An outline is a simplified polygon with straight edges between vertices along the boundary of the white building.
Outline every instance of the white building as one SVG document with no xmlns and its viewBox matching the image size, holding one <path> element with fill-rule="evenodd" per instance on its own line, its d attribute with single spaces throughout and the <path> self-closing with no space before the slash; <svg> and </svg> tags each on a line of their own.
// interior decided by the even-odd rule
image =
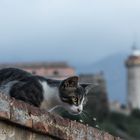
<svg viewBox="0 0 140 140">
<path fill-rule="evenodd" d="M 127 99 L 128 107 L 131 109 L 140 109 L 140 50 L 139 50 L 135 48 L 134 47 L 132 52 L 128 58 L 126 62 L 127 72 L 127 88 L 128 92 Z"/>
</svg>

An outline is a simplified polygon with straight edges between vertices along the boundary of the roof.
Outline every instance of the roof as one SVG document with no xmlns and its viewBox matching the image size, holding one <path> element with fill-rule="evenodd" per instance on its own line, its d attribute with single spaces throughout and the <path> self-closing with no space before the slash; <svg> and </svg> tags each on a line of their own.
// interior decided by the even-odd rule
<svg viewBox="0 0 140 140">
<path fill-rule="evenodd" d="M 131 53 L 126 61 L 126 66 L 129 66 L 127 67 L 132 66 L 140 66 L 140 50 L 134 46 L 133 45 L 132 52 L 133 53 Z"/>
<path fill-rule="evenodd" d="M 12 67 L 27 68 L 41 68 L 39 67 L 48 68 L 73 68 L 71 67 L 65 62 L 28 62 L 26 63 L 10 63 L 0 64 L 0 66 L 1 68 L 10 67 L 8 66 Z"/>
<path fill-rule="evenodd" d="M 140 57 L 136 56 L 129 56 L 127 60 L 126 61 L 126 66 L 129 66 L 127 67 L 132 66 L 140 66 Z"/>
</svg>

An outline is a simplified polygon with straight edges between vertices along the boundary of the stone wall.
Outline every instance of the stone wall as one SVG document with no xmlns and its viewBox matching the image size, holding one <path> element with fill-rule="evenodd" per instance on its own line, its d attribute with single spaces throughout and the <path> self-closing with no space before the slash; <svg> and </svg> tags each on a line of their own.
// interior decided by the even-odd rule
<svg viewBox="0 0 140 140">
<path fill-rule="evenodd" d="M 54 115 L 27 104 L 21 101 L 18 101 L 14 99 L 11 99 L 1 94 L 0 95 L 0 140 L 46 140 L 44 139 L 51 140 L 55 140 L 53 139 L 62 140 L 120 140 L 120 138 L 114 137 L 107 133 L 91 127 L 83 125 L 83 124 L 68 120 L 69 119 L 64 119 L 56 115 Z"/>
</svg>

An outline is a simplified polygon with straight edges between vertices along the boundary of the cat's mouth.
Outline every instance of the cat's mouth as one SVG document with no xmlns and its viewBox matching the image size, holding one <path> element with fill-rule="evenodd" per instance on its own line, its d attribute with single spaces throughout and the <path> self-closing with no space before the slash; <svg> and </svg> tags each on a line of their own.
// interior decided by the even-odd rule
<svg viewBox="0 0 140 140">
<path fill-rule="evenodd" d="M 83 109 L 82 108 L 84 107 L 72 105 L 71 106 L 67 104 L 66 104 L 62 107 L 66 109 L 67 112 L 68 110 L 69 114 L 74 115 L 80 115 L 82 113 Z"/>
</svg>

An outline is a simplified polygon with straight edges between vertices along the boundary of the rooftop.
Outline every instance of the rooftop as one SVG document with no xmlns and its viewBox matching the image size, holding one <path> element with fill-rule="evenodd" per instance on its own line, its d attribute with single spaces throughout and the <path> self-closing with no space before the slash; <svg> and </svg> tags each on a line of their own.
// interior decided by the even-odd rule
<svg viewBox="0 0 140 140">
<path fill-rule="evenodd" d="M 12 63 L 0 64 L 0 66 L 1 68 L 10 67 L 8 66 L 13 67 L 28 68 L 32 67 L 33 68 L 38 68 L 42 67 L 47 68 L 59 68 L 57 67 L 62 68 L 70 68 L 70 66 L 65 62 L 29 62 L 25 63 L 26 62 L 22 63 Z"/>
<path fill-rule="evenodd" d="M 140 67 L 140 50 L 134 46 L 133 45 L 132 52 L 133 53 L 131 53 L 126 61 L 126 66 L 130 66 L 139 65 Z"/>
</svg>

